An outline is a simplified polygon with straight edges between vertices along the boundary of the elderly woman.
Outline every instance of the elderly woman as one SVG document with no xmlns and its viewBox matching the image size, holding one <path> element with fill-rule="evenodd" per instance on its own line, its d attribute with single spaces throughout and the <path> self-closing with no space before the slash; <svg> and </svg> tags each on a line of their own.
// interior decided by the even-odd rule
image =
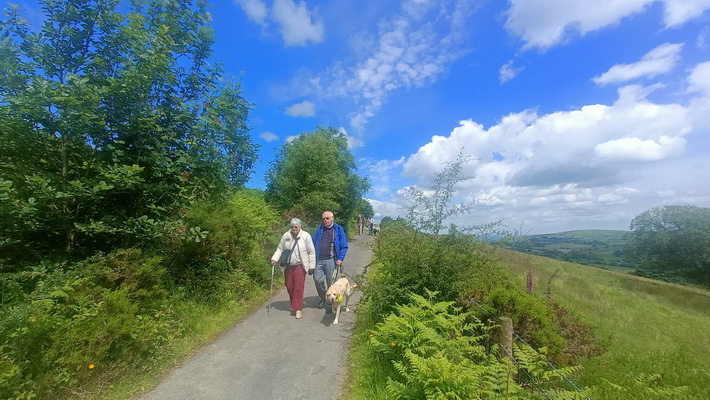
<svg viewBox="0 0 710 400">
<path fill-rule="evenodd" d="M 302 222 L 297 218 L 291 219 L 291 229 L 284 234 L 281 239 L 274 254 L 271 258 L 271 265 L 278 265 L 284 254 L 282 266 L 285 279 L 285 283 L 290 299 L 290 310 L 295 313 L 296 318 L 300 319 L 302 315 L 304 293 L 305 277 L 309 270 L 313 270 L 316 266 L 314 245 L 310 234 L 302 229 Z"/>
</svg>

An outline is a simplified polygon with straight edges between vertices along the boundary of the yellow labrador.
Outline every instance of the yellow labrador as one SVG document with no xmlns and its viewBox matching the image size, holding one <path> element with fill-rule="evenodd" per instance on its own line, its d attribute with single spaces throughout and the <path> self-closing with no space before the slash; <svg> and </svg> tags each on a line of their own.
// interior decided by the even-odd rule
<svg viewBox="0 0 710 400">
<path fill-rule="evenodd" d="M 345 311 L 349 313 L 348 301 L 349 303 L 349 298 L 353 291 L 357 286 L 357 284 L 350 284 L 347 278 L 340 278 L 330 286 L 325 295 L 327 301 L 331 302 L 333 307 L 335 308 L 335 318 L 333 324 L 338 324 L 342 301 L 345 301 Z"/>
</svg>

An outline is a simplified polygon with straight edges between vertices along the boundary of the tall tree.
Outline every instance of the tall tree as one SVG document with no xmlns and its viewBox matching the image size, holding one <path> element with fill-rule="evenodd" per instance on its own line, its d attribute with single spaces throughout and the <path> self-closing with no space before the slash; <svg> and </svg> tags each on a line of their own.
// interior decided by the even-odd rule
<svg viewBox="0 0 710 400">
<path fill-rule="evenodd" d="M 0 24 L 0 219 L 0 252 L 17 256 L 27 254 L 26 249 L 56 254 L 57 249 L 69 254 L 142 242 L 160 235 L 168 218 L 179 217 L 191 200 L 246 182 L 256 160 L 256 148 L 247 133 L 246 121 L 249 105 L 241 96 L 239 84 L 223 81 L 221 67 L 209 64 L 214 37 L 205 1 L 171 0 L 131 1 L 126 15 L 117 11 L 119 0 L 47 0 L 41 1 L 45 19 L 39 30 L 30 29 L 17 6 L 10 6 Z"/>
<path fill-rule="evenodd" d="M 710 285 L 710 208 L 672 205 L 659 208 L 653 208 L 643 212 L 633 219 L 630 226 L 632 231 L 627 246 L 627 254 L 637 265 L 637 274 L 660 279 L 685 282 L 707 286 Z"/>
<path fill-rule="evenodd" d="M 365 199 L 361 199 L 358 206 L 357 213 L 366 217 L 370 217 L 374 216 L 374 210 L 372 205 L 369 201 Z"/>
<path fill-rule="evenodd" d="M 336 218 L 343 221 L 353 219 L 356 215 L 362 196 L 369 188 L 369 179 L 357 175 L 354 157 L 348 149 L 347 137 L 339 129 L 318 127 L 316 131 L 304 133 L 290 143 L 285 143 L 279 151 L 266 174 L 267 188 L 267 199 L 283 211 L 291 210 L 303 214 L 309 223 L 314 223 L 320 220 L 321 213 L 325 210 L 330 210 L 336 213 Z"/>
</svg>

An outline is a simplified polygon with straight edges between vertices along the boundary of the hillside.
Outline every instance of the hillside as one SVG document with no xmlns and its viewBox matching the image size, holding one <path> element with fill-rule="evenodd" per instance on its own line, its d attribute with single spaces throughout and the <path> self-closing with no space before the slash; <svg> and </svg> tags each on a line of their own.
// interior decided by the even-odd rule
<svg viewBox="0 0 710 400">
<path fill-rule="evenodd" d="M 605 350 L 603 356 L 581 361 L 585 370 L 578 382 L 592 391 L 595 399 L 619 398 L 632 399 L 710 399 L 710 382 L 705 367 L 710 364 L 710 338 L 707 334 L 707 328 L 710 324 L 710 292 L 701 289 L 652 280 L 631 275 L 500 249 L 497 255 L 524 287 L 529 271 L 533 279 L 535 296 L 545 296 L 548 291 L 552 297 L 590 326 L 599 343 Z"/>
<path fill-rule="evenodd" d="M 511 243 L 506 247 L 520 252 L 586 265 L 625 272 L 630 272 L 635 267 L 627 261 L 625 257 L 624 248 L 629 231 L 609 230 L 575 230 L 565 232 L 525 236 Z"/>
</svg>

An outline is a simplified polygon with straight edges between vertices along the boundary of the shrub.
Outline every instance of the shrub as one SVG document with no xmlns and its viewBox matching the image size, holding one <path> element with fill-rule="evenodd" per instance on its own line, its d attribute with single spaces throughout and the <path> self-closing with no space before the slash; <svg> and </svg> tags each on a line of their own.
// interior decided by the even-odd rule
<svg viewBox="0 0 710 400">
<path fill-rule="evenodd" d="M 267 284 L 270 276 L 265 257 L 265 246 L 269 243 L 277 217 L 276 213 L 264 200 L 261 192 L 250 190 L 242 190 L 235 193 L 228 199 L 222 201 L 197 203 L 188 213 L 186 219 L 178 224 L 172 237 L 161 250 L 165 255 L 169 273 L 177 285 L 186 287 L 193 295 L 201 298 L 215 300 L 224 296 L 221 290 L 226 288 L 225 282 L 236 280 L 241 287 L 246 287 L 244 279 L 252 280 L 255 284 L 263 286 Z"/>
<path fill-rule="evenodd" d="M 411 304 L 397 307 L 396 312 L 386 317 L 370 334 L 370 347 L 378 362 L 388 363 L 393 366 L 387 380 L 387 394 L 394 399 L 404 399 L 515 398 L 544 398 L 536 389 L 544 387 L 555 394 L 554 398 L 575 398 L 576 393 L 566 391 L 556 384 L 557 377 L 579 371 L 577 367 L 550 372 L 545 362 L 535 355 L 533 351 L 523 348 L 515 349 L 516 361 L 520 368 L 525 368 L 528 379 L 521 379 L 531 390 L 527 390 L 513 379 L 517 371 L 507 358 L 500 360 L 483 345 L 488 334 L 488 328 L 471 312 L 462 312 L 462 308 L 454 306 L 455 302 L 433 302 L 436 293 L 428 292 L 426 297 L 414 294 L 410 296 Z M 532 380 L 536 386 L 530 386 Z"/>
<path fill-rule="evenodd" d="M 470 278 L 471 274 L 480 269 L 490 268 L 491 259 L 485 246 L 471 236 L 452 232 L 448 235 L 438 237 L 417 232 L 400 221 L 394 221 L 382 232 L 375 245 L 374 258 L 378 265 L 376 272 L 368 276 L 368 289 L 364 296 L 382 308 L 377 314 L 386 314 L 392 311 L 396 305 L 409 303 L 409 293 L 424 295 L 427 290 L 437 293 L 437 300 L 455 300 Z"/>
<path fill-rule="evenodd" d="M 52 398 L 66 389 L 79 387 L 92 380 L 97 373 L 120 369 L 139 360 L 146 362 L 160 355 L 164 344 L 179 331 L 169 317 L 169 308 L 165 307 L 164 272 L 160 257 L 148 256 L 135 248 L 94 257 L 84 262 L 72 264 L 40 274 L 34 287 L 26 297 L 26 302 L 0 309 L 0 348 L 2 352 L 0 359 L 0 398 Z"/>
</svg>

